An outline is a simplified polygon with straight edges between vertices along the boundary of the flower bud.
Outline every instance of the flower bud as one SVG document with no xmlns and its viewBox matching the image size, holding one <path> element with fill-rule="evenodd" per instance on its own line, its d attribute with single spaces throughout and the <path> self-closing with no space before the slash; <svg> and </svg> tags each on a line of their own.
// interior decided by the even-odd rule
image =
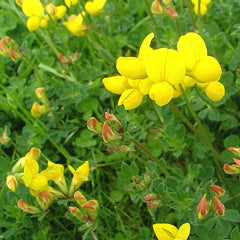
<svg viewBox="0 0 240 240">
<path fill-rule="evenodd" d="M 20 7 L 22 7 L 22 4 L 23 0 L 15 0 L 16 4 Z"/>
<path fill-rule="evenodd" d="M 46 10 L 49 15 L 54 15 L 57 11 L 56 5 L 55 7 L 52 3 L 50 3 L 46 6 Z"/>
<path fill-rule="evenodd" d="M 115 115 L 111 114 L 110 114 L 107 112 L 105 112 L 105 117 L 110 125 L 113 129 L 114 130 L 119 133 L 124 134 L 121 123 L 120 122 L 116 117 Z"/>
<path fill-rule="evenodd" d="M 149 204 L 150 209 L 156 209 L 159 204 L 160 206 L 161 200 L 161 196 L 160 196 L 156 194 L 149 194 L 143 197 L 145 198 L 143 199 L 147 200 L 148 206 Z"/>
<path fill-rule="evenodd" d="M 154 14 L 158 15 L 162 15 L 164 12 L 164 10 L 161 4 L 160 5 L 160 0 L 156 0 L 152 2 L 151 8 L 151 12 Z"/>
<path fill-rule="evenodd" d="M 240 160 L 236 158 L 233 158 L 234 162 L 238 165 L 240 166 Z"/>
<path fill-rule="evenodd" d="M 10 139 L 7 134 L 7 130 L 5 129 L 2 136 L 0 136 L 0 144 L 2 145 L 6 145 L 10 140 Z"/>
<path fill-rule="evenodd" d="M 52 195 L 48 192 L 40 192 L 36 197 L 37 200 L 43 211 L 46 211 L 52 203 L 53 199 Z"/>
<path fill-rule="evenodd" d="M 168 10 L 168 14 L 169 14 L 171 18 L 175 18 L 178 17 L 178 14 L 174 11 L 168 6 L 167 9 Z"/>
<path fill-rule="evenodd" d="M 9 55 L 13 61 L 17 61 L 21 59 L 22 58 L 22 54 L 18 51 L 13 50 L 13 48 L 11 47 L 9 47 Z"/>
<path fill-rule="evenodd" d="M 8 57 L 9 55 L 9 50 L 4 39 L 1 39 L 0 42 L 0 54 L 3 56 Z"/>
<path fill-rule="evenodd" d="M 240 147 L 230 147 L 227 149 L 235 154 L 235 156 L 240 157 Z"/>
<path fill-rule="evenodd" d="M 87 128 L 91 131 L 97 134 L 101 134 L 102 132 L 102 125 L 95 117 L 91 117 L 87 122 Z"/>
<path fill-rule="evenodd" d="M 18 182 L 15 176 L 11 175 L 8 175 L 6 181 L 7 186 L 12 192 L 16 192 L 15 191 L 18 185 Z"/>
<path fill-rule="evenodd" d="M 80 193 L 82 192 L 76 191 L 74 194 L 74 198 L 81 207 L 83 204 L 87 202 L 87 199 Z"/>
<path fill-rule="evenodd" d="M 75 55 L 74 58 L 70 56 L 65 56 L 61 53 L 59 53 L 59 61 L 63 64 L 65 64 L 74 63 L 75 59 Z"/>
<path fill-rule="evenodd" d="M 222 187 L 214 185 L 210 185 L 210 187 L 214 194 L 215 195 L 219 198 L 223 197 L 225 193 L 225 191 Z"/>
<path fill-rule="evenodd" d="M 40 87 L 41 88 L 37 88 L 35 91 L 37 98 L 44 104 L 48 104 L 48 100 L 46 95 L 44 87 Z"/>
<path fill-rule="evenodd" d="M 221 201 L 216 197 L 214 197 L 215 205 L 215 206 L 214 210 L 217 215 L 224 216 L 225 212 L 225 208 Z"/>
<path fill-rule="evenodd" d="M 18 204 L 17 202 L 19 208 L 28 213 L 34 214 L 38 214 L 41 213 L 40 209 L 37 208 L 33 206 L 28 204 L 22 199 L 18 200 Z"/>
<path fill-rule="evenodd" d="M 226 174 L 239 174 L 240 172 L 240 166 L 235 164 L 224 164 L 223 169 Z"/>
<path fill-rule="evenodd" d="M 90 200 L 88 201 L 81 206 L 83 210 L 84 210 L 87 215 L 88 218 L 86 222 L 85 220 L 86 225 L 89 227 L 93 225 L 95 220 L 97 216 L 99 206 L 97 201 L 95 200 Z"/>
<path fill-rule="evenodd" d="M 200 219 L 202 219 L 208 214 L 209 210 L 208 205 L 206 199 L 206 193 L 205 193 L 199 203 L 197 207 L 197 212 L 199 220 Z"/>
<path fill-rule="evenodd" d="M 86 214 L 78 208 L 77 207 L 73 207 L 69 206 L 69 211 L 70 209 L 71 214 L 80 220 L 85 222 L 85 221 L 87 218 Z"/>
<path fill-rule="evenodd" d="M 32 106 L 31 110 L 31 114 L 34 118 L 38 118 L 40 117 L 48 111 L 47 107 L 44 105 L 39 105 L 39 104 L 35 102 Z"/>
<path fill-rule="evenodd" d="M 119 140 L 123 137 L 122 136 L 111 129 L 107 121 L 105 121 L 103 125 L 102 132 L 102 136 L 105 143 L 107 143 Z"/>
</svg>

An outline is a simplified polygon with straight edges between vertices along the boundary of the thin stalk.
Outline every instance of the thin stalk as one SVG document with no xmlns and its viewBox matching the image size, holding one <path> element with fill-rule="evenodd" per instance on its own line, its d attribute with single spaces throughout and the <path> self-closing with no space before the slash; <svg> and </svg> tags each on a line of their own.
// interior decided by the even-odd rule
<svg viewBox="0 0 240 240">
<path fill-rule="evenodd" d="M 184 99 L 190 112 L 195 120 L 199 126 L 202 133 L 206 141 L 204 141 L 207 145 L 211 151 L 213 155 L 214 160 L 217 167 L 219 177 L 224 181 L 225 185 L 228 185 L 226 180 L 225 175 L 221 166 L 221 164 L 223 160 L 218 157 L 220 157 L 216 150 L 215 149 L 210 139 L 208 134 L 200 120 L 197 116 L 193 109 L 192 108 L 185 92 L 181 84 L 179 85 Z"/>
<path fill-rule="evenodd" d="M 166 170 L 158 160 L 158 159 L 153 156 L 144 146 L 132 138 L 130 138 L 128 139 L 141 149 L 154 161 L 164 174 L 166 176 L 170 176 L 169 172 Z"/>
<path fill-rule="evenodd" d="M 178 34 L 179 38 L 181 36 L 181 32 L 180 25 L 178 17 L 175 17 L 174 19 L 175 21 L 176 27 Z"/>
<path fill-rule="evenodd" d="M 90 229 L 90 232 L 94 240 L 98 240 L 98 239 L 94 233 L 92 229 Z"/>
<path fill-rule="evenodd" d="M 76 240 L 75 238 L 68 230 L 62 223 L 55 218 L 49 214 L 47 212 L 46 217 L 47 217 L 51 220 L 57 225 L 66 233 L 67 233 L 67 234 L 70 238 L 72 240 Z"/>
<path fill-rule="evenodd" d="M 201 13 L 200 15 L 201 9 L 200 10 L 201 6 L 201 0 L 198 0 L 198 17 L 197 15 L 198 23 L 198 30 L 200 35 L 203 36 L 202 28 L 201 21 Z"/>
<path fill-rule="evenodd" d="M 0 201 L 1 203 L 1 199 L 5 188 L 5 186 L 6 185 L 4 181 L 0 191 Z"/>
<path fill-rule="evenodd" d="M 151 20 L 155 27 L 156 26 L 157 28 L 157 24 L 156 21 L 153 16 L 153 15 L 149 6 L 149 4 L 147 0 L 144 0 L 147 10 L 149 17 L 150 15 Z"/>
<path fill-rule="evenodd" d="M 197 28 L 194 18 L 192 8 L 191 1 L 189 0 L 187 0 L 187 4 L 190 17 L 192 24 L 195 30 L 196 28 L 197 30 Z"/>
<path fill-rule="evenodd" d="M 164 124 L 159 116 L 157 112 L 154 104 L 152 100 L 150 98 L 149 101 L 154 112 L 160 124 L 163 126 Z"/>
</svg>

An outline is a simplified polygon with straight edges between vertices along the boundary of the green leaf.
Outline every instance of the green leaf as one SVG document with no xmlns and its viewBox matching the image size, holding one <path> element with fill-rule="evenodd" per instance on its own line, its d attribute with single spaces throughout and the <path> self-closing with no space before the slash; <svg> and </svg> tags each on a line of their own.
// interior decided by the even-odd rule
<svg viewBox="0 0 240 240">
<path fill-rule="evenodd" d="M 240 146 L 240 138 L 236 135 L 231 135 L 229 136 L 224 139 L 224 144 L 225 148 L 234 147 L 236 147 Z"/>
<path fill-rule="evenodd" d="M 240 216 L 238 211 L 233 209 L 229 210 L 226 210 L 225 213 L 225 219 L 231 222 L 240 222 Z"/>
</svg>

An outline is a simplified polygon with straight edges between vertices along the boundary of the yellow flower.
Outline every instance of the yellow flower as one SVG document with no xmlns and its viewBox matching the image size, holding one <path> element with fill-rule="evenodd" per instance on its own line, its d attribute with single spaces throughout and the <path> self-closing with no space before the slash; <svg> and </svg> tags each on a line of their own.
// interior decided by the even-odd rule
<svg viewBox="0 0 240 240">
<path fill-rule="evenodd" d="M 89 170 L 89 162 L 87 161 L 84 163 L 75 170 L 74 169 L 72 166 L 68 165 L 69 170 L 70 170 L 73 175 L 72 181 L 69 190 L 69 194 L 71 195 L 80 187 L 83 182 L 88 180 Z"/>
<path fill-rule="evenodd" d="M 67 22 L 63 22 L 63 25 L 66 26 L 69 31 L 76 36 L 81 36 L 85 35 L 86 30 L 86 26 L 83 23 L 83 17 L 85 14 L 85 12 L 83 12 L 77 15 L 70 15 L 68 18 Z"/>
<path fill-rule="evenodd" d="M 66 8 L 64 5 L 57 6 L 57 7 L 55 6 L 51 3 L 50 3 L 46 6 L 46 10 L 49 15 L 50 15 L 53 20 L 62 18 L 64 15 L 67 9 Z"/>
<path fill-rule="evenodd" d="M 48 161 L 48 166 L 46 170 L 41 171 L 41 175 L 45 176 L 48 180 L 54 181 L 55 184 L 58 185 L 61 190 L 65 193 L 67 193 L 67 187 L 66 182 L 64 176 L 64 166 L 60 164 L 56 164 L 50 161 Z"/>
<path fill-rule="evenodd" d="M 31 110 L 31 114 L 34 118 L 38 118 L 40 117 L 48 111 L 47 107 L 44 105 L 39 105 L 39 104 L 35 102 L 32 106 Z"/>
<path fill-rule="evenodd" d="M 27 27 L 29 31 L 33 31 L 40 27 L 45 27 L 47 26 L 48 16 L 44 16 L 44 9 L 42 3 L 38 0 L 23 0 L 22 5 L 22 10 L 24 14 L 28 17 L 29 17 L 27 21 Z"/>
<path fill-rule="evenodd" d="M 112 77 L 108 77 L 103 79 L 102 81 L 106 89 L 111 92 L 115 94 L 122 94 L 126 89 L 130 88 L 130 85 L 128 83 L 128 79 L 126 77 L 120 76 L 114 76 Z"/>
<path fill-rule="evenodd" d="M 68 8 L 72 7 L 70 6 L 72 5 L 76 5 L 78 2 L 78 0 L 64 0 L 66 5 L 67 5 Z"/>
<path fill-rule="evenodd" d="M 220 101 L 223 97 L 225 94 L 225 90 L 224 86 L 220 82 L 214 81 L 213 82 L 209 82 L 207 85 L 203 90 L 206 94 L 210 100 L 215 101 Z"/>
<path fill-rule="evenodd" d="M 153 50 L 150 46 L 152 40 L 155 34 L 151 33 L 146 36 L 141 45 L 140 48 L 139 52 L 138 57 L 120 57 L 118 58 L 116 63 L 116 67 L 118 71 L 122 76 L 133 79 L 142 79 L 147 77 L 146 70 L 146 63 L 149 55 Z"/>
<path fill-rule="evenodd" d="M 200 15 L 205 15 L 207 11 L 207 5 L 212 1 L 210 0 L 201 0 L 200 7 Z M 199 0 L 191 0 L 194 5 L 194 11 L 197 15 L 198 13 L 198 4 Z"/>
<path fill-rule="evenodd" d="M 93 0 L 93 2 L 89 1 L 85 3 L 85 8 L 86 12 L 87 12 L 92 15 L 96 15 L 100 13 L 101 11 L 102 13 L 102 10 L 106 2 L 106 0 Z"/>
<path fill-rule="evenodd" d="M 186 223 L 180 226 L 179 230 L 174 226 L 170 224 L 154 224 L 153 227 L 155 233 L 158 239 L 159 240 L 187 240 L 188 237 L 190 233 L 190 224 L 188 223 Z"/>
</svg>

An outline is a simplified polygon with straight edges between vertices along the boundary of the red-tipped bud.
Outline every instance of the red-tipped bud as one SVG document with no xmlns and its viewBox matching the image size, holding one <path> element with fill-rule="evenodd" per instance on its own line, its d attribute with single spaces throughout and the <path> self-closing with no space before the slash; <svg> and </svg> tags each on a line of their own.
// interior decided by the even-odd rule
<svg viewBox="0 0 240 240">
<path fill-rule="evenodd" d="M 88 201 L 82 205 L 82 208 L 86 214 L 88 218 L 87 219 L 85 222 L 88 227 L 89 227 L 93 225 L 95 220 L 97 216 L 99 206 L 97 201 L 95 200 L 90 200 Z"/>
<path fill-rule="evenodd" d="M 74 193 L 74 198 L 80 206 L 81 206 L 88 201 L 86 199 L 81 193 L 81 192 L 78 191 Z"/>
<path fill-rule="evenodd" d="M 53 199 L 52 195 L 48 192 L 40 192 L 37 196 L 37 200 L 39 204 L 43 210 L 44 211 L 46 211 L 52 203 Z"/>
<path fill-rule="evenodd" d="M 217 215 L 224 216 L 225 212 L 225 208 L 221 201 L 216 197 L 214 197 L 215 205 L 215 206 L 214 210 Z"/>
<path fill-rule="evenodd" d="M 59 53 L 59 61 L 63 64 L 65 64 L 74 63 L 75 59 L 75 55 L 74 58 L 70 56 L 65 56 L 61 53 Z"/>
<path fill-rule="evenodd" d="M 31 110 L 31 114 L 34 118 L 38 118 L 40 117 L 48 111 L 47 107 L 44 105 L 39 105 L 39 104 L 35 102 L 32 106 Z"/>
<path fill-rule="evenodd" d="M 87 122 L 87 128 L 91 131 L 97 134 L 101 134 L 102 132 L 102 125 L 95 117 L 91 117 Z"/>
<path fill-rule="evenodd" d="M 168 10 L 168 14 L 169 14 L 171 18 L 175 18 L 178 17 L 178 14 L 174 11 L 168 6 L 167 8 Z"/>
<path fill-rule="evenodd" d="M 225 193 L 225 191 L 222 187 L 214 185 L 210 185 L 210 187 L 216 197 L 217 196 L 219 198 L 223 197 Z"/>
<path fill-rule="evenodd" d="M 240 147 L 229 147 L 228 150 L 232 152 L 238 157 L 240 157 Z"/>
<path fill-rule="evenodd" d="M 17 61 L 21 59 L 22 58 L 22 54 L 19 52 L 13 50 L 12 47 L 9 47 L 9 55 L 13 61 Z"/>
<path fill-rule="evenodd" d="M 13 192 L 15 192 L 16 188 L 17 188 L 18 184 L 16 177 L 12 175 L 8 175 L 6 181 L 7 187 Z"/>
<path fill-rule="evenodd" d="M 49 15 L 54 15 L 57 11 L 57 7 L 55 6 L 51 3 L 50 3 L 46 6 L 46 10 Z"/>
<path fill-rule="evenodd" d="M 223 169 L 226 174 L 239 174 L 240 172 L 240 166 L 235 164 L 229 165 L 231 164 L 224 164 Z"/>
<path fill-rule="evenodd" d="M 2 145 L 6 145 L 10 140 L 10 139 L 7 134 L 7 130 L 5 129 L 2 136 L 0 136 L 0 144 Z"/>
<path fill-rule="evenodd" d="M 4 39 L 1 39 L 0 42 L 0 54 L 3 56 L 8 57 L 9 55 L 9 50 Z"/>
<path fill-rule="evenodd" d="M 107 143 L 119 140 L 123 137 L 121 135 L 117 133 L 111 128 L 110 127 L 107 121 L 105 121 L 103 125 L 102 132 L 102 136 L 105 143 Z"/>
<path fill-rule="evenodd" d="M 48 104 L 48 100 L 46 95 L 44 87 L 40 87 L 41 88 L 37 88 L 35 91 L 37 98 L 44 104 Z"/>
<path fill-rule="evenodd" d="M 145 196 L 144 195 L 144 199 L 148 201 L 147 202 L 150 208 L 152 209 L 156 209 L 158 205 L 159 206 L 161 202 L 161 196 L 160 196 L 156 194 L 149 194 Z"/>
<path fill-rule="evenodd" d="M 236 158 L 233 158 L 234 162 L 238 165 L 240 166 L 240 160 Z"/>
<path fill-rule="evenodd" d="M 22 199 L 18 200 L 18 204 L 17 202 L 19 208 L 28 213 L 34 214 L 38 214 L 41 213 L 40 209 L 37 208 L 33 206 L 28 204 Z"/>
<path fill-rule="evenodd" d="M 151 12 L 154 14 L 158 15 L 162 15 L 164 12 L 164 10 L 160 2 L 160 0 L 156 0 L 152 2 L 151 8 Z"/>
<path fill-rule="evenodd" d="M 120 122 L 116 117 L 115 115 L 111 114 L 110 114 L 107 112 L 105 112 L 105 117 L 110 125 L 112 129 L 119 133 L 123 135 L 124 134 L 123 131 L 122 126 Z"/>
<path fill-rule="evenodd" d="M 197 207 L 197 212 L 199 220 L 200 219 L 202 219 L 208 214 L 209 210 L 208 205 L 206 199 L 206 193 L 205 193 L 199 203 Z"/>
</svg>

